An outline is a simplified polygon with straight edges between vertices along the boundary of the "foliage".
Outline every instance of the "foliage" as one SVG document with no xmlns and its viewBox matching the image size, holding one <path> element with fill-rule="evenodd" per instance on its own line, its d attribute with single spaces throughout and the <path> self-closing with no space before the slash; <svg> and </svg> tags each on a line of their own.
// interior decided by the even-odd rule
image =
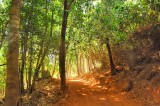
<svg viewBox="0 0 160 106">
<path fill-rule="evenodd" d="M 85 66 L 92 68 L 96 66 L 100 67 L 99 64 L 108 66 L 109 65 L 106 46 L 106 39 L 109 38 L 113 52 L 114 61 L 123 60 L 118 58 L 125 57 L 125 55 L 117 56 L 121 51 L 125 51 L 130 50 L 134 48 L 135 44 L 128 42 L 128 40 L 134 31 L 139 30 L 142 26 L 146 26 L 150 24 L 160 23 L 160 4 L 158 0 L 154 0 L 154 3 L 150 2 L 151 0 L 112 0 L 75 0 L 69 11 L 68 24 L 66 39 L 66 50 L 67 48 L 66 56 L 67 60 L 66 63 L 70 68 L 67 70 L 73 70 L 75 73 L 76 67 L 84 67 L 80 63 L 82 62 L 81 57 L 85 60 Z M 56 0 L 24 0 L 21 10 L 20 49 L 19 47 L 19 67 L 22 68 L 22 58 L 26 47 L 26 58 L 24 71 L 24 75 L 27 83 L 27 73 L 32 69 L 32 76 L 41 60 L 46 51 L 47 51 L 43 62 L 45 66 L 45 70 L 49 70 L 51 73 L 55 71 L 58 73 L 58 60 L 55 65 L 54 60 L 58 59 L 59 49 L 60 32 L 62 22 L 63 6 L 63 2 Z M 0 2 L 0 41 L 2 45 L 0 52 L 0 64 L 6 63 L 6 38 L 2 44 L 3 38 L 3 33 L 5 29 L 9 14 L 10 0 L 4 0 Z M 6 66 L 0 66 L 0 88 L 4 83 L 5 75 L 5 71 Z M 90 60 L 92 64 L 89 66 Z M 89 70 L 89 68 L 85 68 L 85 70 Z M 59 76 L 58 74 L 54 76 Z M 42 67 L 39 69 L 42 70 Z M 86 62 L 88 59 L 88 63 Z"/>
</svg>

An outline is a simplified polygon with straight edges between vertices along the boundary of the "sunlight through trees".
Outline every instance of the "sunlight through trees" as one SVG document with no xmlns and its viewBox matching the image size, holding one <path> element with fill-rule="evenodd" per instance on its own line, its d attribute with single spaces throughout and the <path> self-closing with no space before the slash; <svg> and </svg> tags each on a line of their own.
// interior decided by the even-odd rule
<svg viewBox="0 0 160 106">
<path fill-rule="evenodd" d="M 64 93 L 67 93 L 69 87 L 66 80 L 74 78 L 82 78 L 91 77 L 87 80 L 96 80 L 96 83 L 109 85 L 112 78 L 120 78 L 119 75 L 124 74 L 122 82 L 118 82 L 121 86 L 122 91 L 128 91 L 133 88 L 133 86 L 139 87 L 132 80 L 139 76 L 137 79 L 141 81 L 147 80 L 145 88 L 149 87 L 157 90 L 158 88 L 153 88 L 152 84 L 159 80 L 157 77 L 159 75 L 160 47 L 160 4 L 159 0 L 61 0 L 23 0 L 21 4 L 21 0 L 0 0 L 0 106 L 1 104 L 1 100 L 6 103 L 6 106 L 17 106 L 17 104 L 23 104 L 23 98 L 27 97 L 29 99 L 31 95 L 35 92 L 38 81 L 55 78 L 60 80 L 58 88 Z M 128 76 L 132 77 L 136 76 L 132 79 L 128 79 Z M 145 68 L 150 67 L 150 71 Z M 151 91 L 154 95 L 155 90 Z M 154 81 L 151 81 L 153 77 Z"/>
</svg>

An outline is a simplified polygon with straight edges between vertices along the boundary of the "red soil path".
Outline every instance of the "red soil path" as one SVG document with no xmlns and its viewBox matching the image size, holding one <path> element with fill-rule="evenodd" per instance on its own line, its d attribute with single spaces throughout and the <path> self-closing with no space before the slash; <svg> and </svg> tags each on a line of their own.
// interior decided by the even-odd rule
<svg viewBox="0 0 160 106">
<path fill-rule="evenodd" d="M 142 104 L 138 103 L 135 102 L 127 99 L 121 94 L 117 94 L 111 93 L 106 90 L 106 88 L 102 88 L 101 86 L 94 86 L 94 87 L 80 79 L 76 79 L 78 80 L 69 80 L 68 82 L 69 92 L 69 96 L 68 96 L 63 104 L 59 104 L 59 106 L 143 106 Z"/>
</svg>

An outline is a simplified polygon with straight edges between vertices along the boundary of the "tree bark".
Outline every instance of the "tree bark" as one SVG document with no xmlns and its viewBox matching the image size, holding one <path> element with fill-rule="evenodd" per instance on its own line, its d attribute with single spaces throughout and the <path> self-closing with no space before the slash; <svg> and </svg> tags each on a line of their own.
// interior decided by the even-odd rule
<svg viewBox="0 0 160 106">
<path fill-rule="evenodd" d="M 76 61 L 77 67 L 77 72 L 78 78 L 80 76 L 79 67 L 79 63 L 78 58 L 79 60 L 78 56 L 78 53 L 76 52 L 75 51 L 76 55 L 75 53 L 76 57 Z"/>
<path fill-rule="evenodd" d="M 31 35 L 30 46 L 30 51 L 29 64 L 28 77 L 28 81 L 27 90 L 27 94 L 30 94 L 31 82 L 32 72 L 32 68 L 33 54 L 33 46 L 32 48 L 33 44 L 33 37 Z"/>
<path fill-rule="evenodd" d="M 116 75 L 115 68 L 115 66 L 113 62 L 112 53 L 110 48 L 109 39 L 107 39 L 106 42 L 106 46 L 108 50 L 109 59 L 110 63 L 111 73 L 112 76 Z"/>
<path fill-rule="evenodd" d="M 83 53 L 82 58 L 83 68 L 83 72 L 84 74 L 86 70 L 85 69 L 85 60 L 84 55 Z"/>
<path fill-rule="evenodd" d="M 82 53 L 80 53 L 79 60 L 79 69 L 81 76 L 83 74 L 82 69 Z"/>
<path fill-rule="evenodd" d="M 19 79 L 18 66 L 18 62 L 19 46 L 19 36 L 20 20 L 20 12 L 21 4 L 21 0 L 12 0 L 12 2 L 10 10 L 10 18 L 8 26 L 8 35 L 9 33 L 8 40 L 8 45 L 7 62 L 7 70 L 6 85 L 5 106 L 18 106 L 18 104 L 20 97 Z"/>
<path fill-rule="evenodd" d="M 26 55 L 27 49 L 27 45 L 28 33 L 26 37 L 25 34 L 22 38 L 21 44 L 22 54 L 22 60 L 20 74 L 20 82 L 21 94 L 23 97 L 24 93 L 24 70 L 26 62 Z"/>
<path fill-rule="evenodd" d="M 87 60 L 88 60 L 88 68 L 89 72 L 91 72 L 90 61 L 89 57 Z"/>
<path fill-rule="evenodd" d="M 66 56 L 65 51 L 66 53 L 65 44 L 65 38 L 67 25 L 68 13 L 67 7 L 68 1 L 69 0 L 64 0 L 64 4 L 63 19 L 62 23 L 61 36 L 60 46 L 59 61 L 59 67 L 60 71 L 61 85 L 61 91 L 64 92 L 65 92 L 67 87 L 66 83 L 66 79 L 65 64 L 65 54 Z"/>
<path fill-rule="evenodd" d="M 61 82 L 61 86 L 60 88 L 62 92 L 66 92 L 67 88 L 66 90 L 67 86 L 66 83 L 66 79 L 65 64 L 66 51 L 65 42 L 65 38 L 67 26 L 68 14 L 70 12 L 68 12 L 71 6 L 74 1 L 74 0 L 71 1 L 69 5 L 68 2 L 68 0 L 64 0 L 64 4 L 63 17 L 62 21 L 61 36 L 60 44 L 59 55 L 59 67 Z"/>
</svg>

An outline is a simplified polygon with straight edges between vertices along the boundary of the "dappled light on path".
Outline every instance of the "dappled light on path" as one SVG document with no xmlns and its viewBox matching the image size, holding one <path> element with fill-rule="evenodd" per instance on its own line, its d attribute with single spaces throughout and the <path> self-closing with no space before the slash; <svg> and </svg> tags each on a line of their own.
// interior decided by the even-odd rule
<svg viewBox="0 0 160 106">
<path fill-rule="evenodd" d="M 103 100 L 101 101 L 108 100 L 104 97 L 100 97 L 99 100 Z"/>
<path fill-rule="evenodd" d="M 66 100 L 66 102 L 61 106 L 143 106 L 139 104 L 132 101 L 128 100 L 123 97 L 125 95 L 119 94 L 114 94 L 110 92 L 108 92 L 106 87 L 98 85 L 99 84 L 92 86 L 89 81 L 86 81 L 82 79 L 70 79 L 68 82 L 69 91 L 69 95 Z"/>
<path fill-rule="evenodd" d="M 82 79 L 72 79 L 68 81 L 75 82 L 79 82 L 84 80 Z"/>
</svg>

